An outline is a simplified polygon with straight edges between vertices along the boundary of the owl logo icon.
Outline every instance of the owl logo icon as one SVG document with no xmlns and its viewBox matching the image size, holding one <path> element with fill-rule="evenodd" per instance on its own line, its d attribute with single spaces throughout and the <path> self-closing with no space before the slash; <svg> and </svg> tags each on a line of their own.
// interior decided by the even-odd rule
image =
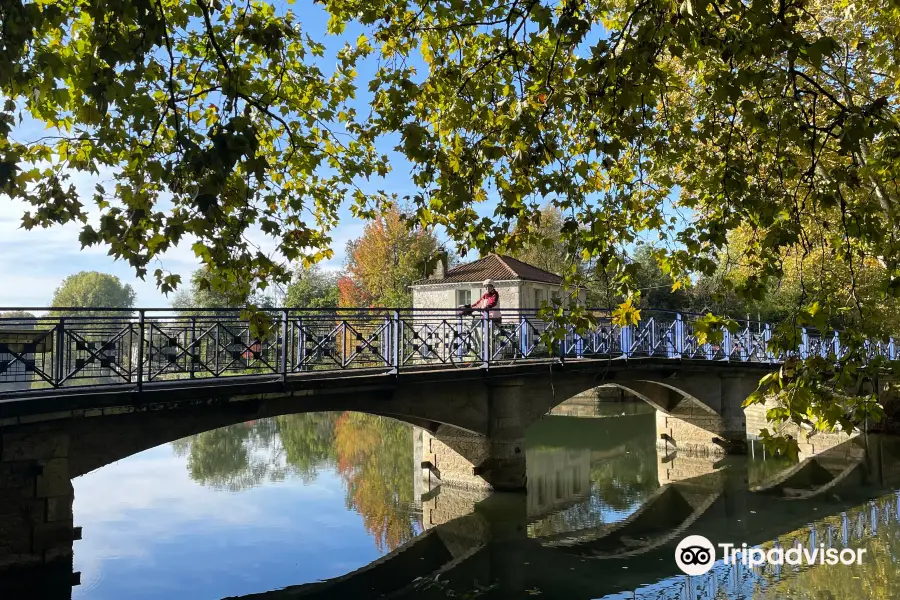
<svg viewBox="0 0 900 600">
<path fill-rule="evenodd" d="M 685 574 L 692 575 L 701 575 L 706 573 L 711 569 L 715 562 L 715 549 L 713 544 L 707 538 L 697 535 L 693 535 L 685 538 L 678 544 L 675 550 L 675 560 L 677 565 Z"/>
</svg>

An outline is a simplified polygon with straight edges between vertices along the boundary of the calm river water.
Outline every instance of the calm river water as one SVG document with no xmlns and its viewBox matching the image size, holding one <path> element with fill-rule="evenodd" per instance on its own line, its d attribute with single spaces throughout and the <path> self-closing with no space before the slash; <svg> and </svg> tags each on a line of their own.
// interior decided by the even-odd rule
<svg viewBox="0 0 900 600">
<path fill-rule="evenodd" d="M 654 414 L 633 405 L 609 404 L 603 418 L 546 417 L 527 431 L 528 494 L 486 496 L 439 487 L 417 468 L 417 429 L 388 419 L 353 413 L 324 413 L 284 416 L 221 428 L 149 450 L 75 479 L 74 522 L 83 528 L 83 539 L 75 543 L 75 569 L 82 573 L 74 599 L 212 599 L 247 596 L 270 599 L 399 597 L 406 598 L 602 598 L 607 599 L 900 598 L 900 466 L 884 458 L 895 441 L 869 437 L 838 457 L 799 470 L 787 461 L 770 459 L 755 445 L 750 456 L 719 461 L 681 457 L 656 450 Z M 674 545 L 691 533 L 758 546 L 866 548 L 862 565 L 755 567 L 717 563 L 708 574 L 690 577 L 677 570 Z"/>
</svg>

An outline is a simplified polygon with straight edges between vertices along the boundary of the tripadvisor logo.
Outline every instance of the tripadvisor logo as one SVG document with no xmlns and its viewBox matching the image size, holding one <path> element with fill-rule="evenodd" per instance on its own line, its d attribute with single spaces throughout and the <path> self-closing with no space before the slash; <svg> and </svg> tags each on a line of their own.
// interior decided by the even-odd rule
<svg viewBox="0 0 900 600">
<path fill-rule="evenodd" d="M 734 544 L 719 543 L 725 564 L 732 565 L 738 563 L 751 567 L 760 566 L 764 564 L 779 565 L 835 565 L 839 563 L 844 565 L 861 564 L 867 549 L 846 549 L 826 548 L 824 544 L 812 548 L 804 547 L 795 547 L 787 549 L 777 547 L 767 550 L 751 547 L 744 543 L 739 547 Z M 676 547 L 675 558 L 677 566 L 687 575 L 701 575 L 707 573 L 712 567 L 716 559 L 715 547 L 707 538 L 697 535 L 685 537 Z"/>
<path fill-rule="evenodd" d="M 677 545 L 675 552 L 675 558 L 677 566 L 685 573 L 689 575 L 702 575 L 708 572 L 712 567 L 715 561 L 715 549 L 713 545 L 707 538 L 697 535 L 693 535 L 685 538 Z"/>
</svg>

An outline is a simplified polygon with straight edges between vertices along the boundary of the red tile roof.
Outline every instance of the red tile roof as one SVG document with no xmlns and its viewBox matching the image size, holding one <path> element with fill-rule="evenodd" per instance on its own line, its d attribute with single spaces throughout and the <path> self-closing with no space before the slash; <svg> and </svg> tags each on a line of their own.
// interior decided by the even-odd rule
<svg viewBox="0 0 900 600">
<path fill-rule="evenodd" d="M 413 285 L 455 283 L 479 283 L 486 279 L 491 279 L 496 281 L 517 280 L 526 280 L 560 285 L 564 281 L 559 275 L 543 270 L 511 257 L 492 253 L 476 261 L 458 266 L 448 270 L 443 279 L 424 279 L 417 281 Z"/>
</svg>

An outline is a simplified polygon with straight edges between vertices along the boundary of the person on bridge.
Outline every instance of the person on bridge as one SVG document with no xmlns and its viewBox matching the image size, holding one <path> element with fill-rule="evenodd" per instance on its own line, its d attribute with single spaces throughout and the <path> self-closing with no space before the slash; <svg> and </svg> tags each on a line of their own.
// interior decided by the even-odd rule
<svg viewBox="0 0 900 600">
<path fill-rule="evenodd" d="M 499 294 L 493 285 L 491 279 L 483 281 L 483 285 L 486 291 L 478 301 L 472 304 L 472 309 L 487 310 L 495 308 L 499 302 Z"/>
<path fill-rule="evenodd" d="M 492 280 L 488 279 L 483 282 L 485 292 L 478 301 L 470 305 L 463 305 L 459 307 L 459 314 L 464 315 L 471 315 L 475 310 L 490 311 L 499 305 L 499 294 L 493 285 Z M 492 311 L 491 318 L 497 318 Z"/>
</svg>

